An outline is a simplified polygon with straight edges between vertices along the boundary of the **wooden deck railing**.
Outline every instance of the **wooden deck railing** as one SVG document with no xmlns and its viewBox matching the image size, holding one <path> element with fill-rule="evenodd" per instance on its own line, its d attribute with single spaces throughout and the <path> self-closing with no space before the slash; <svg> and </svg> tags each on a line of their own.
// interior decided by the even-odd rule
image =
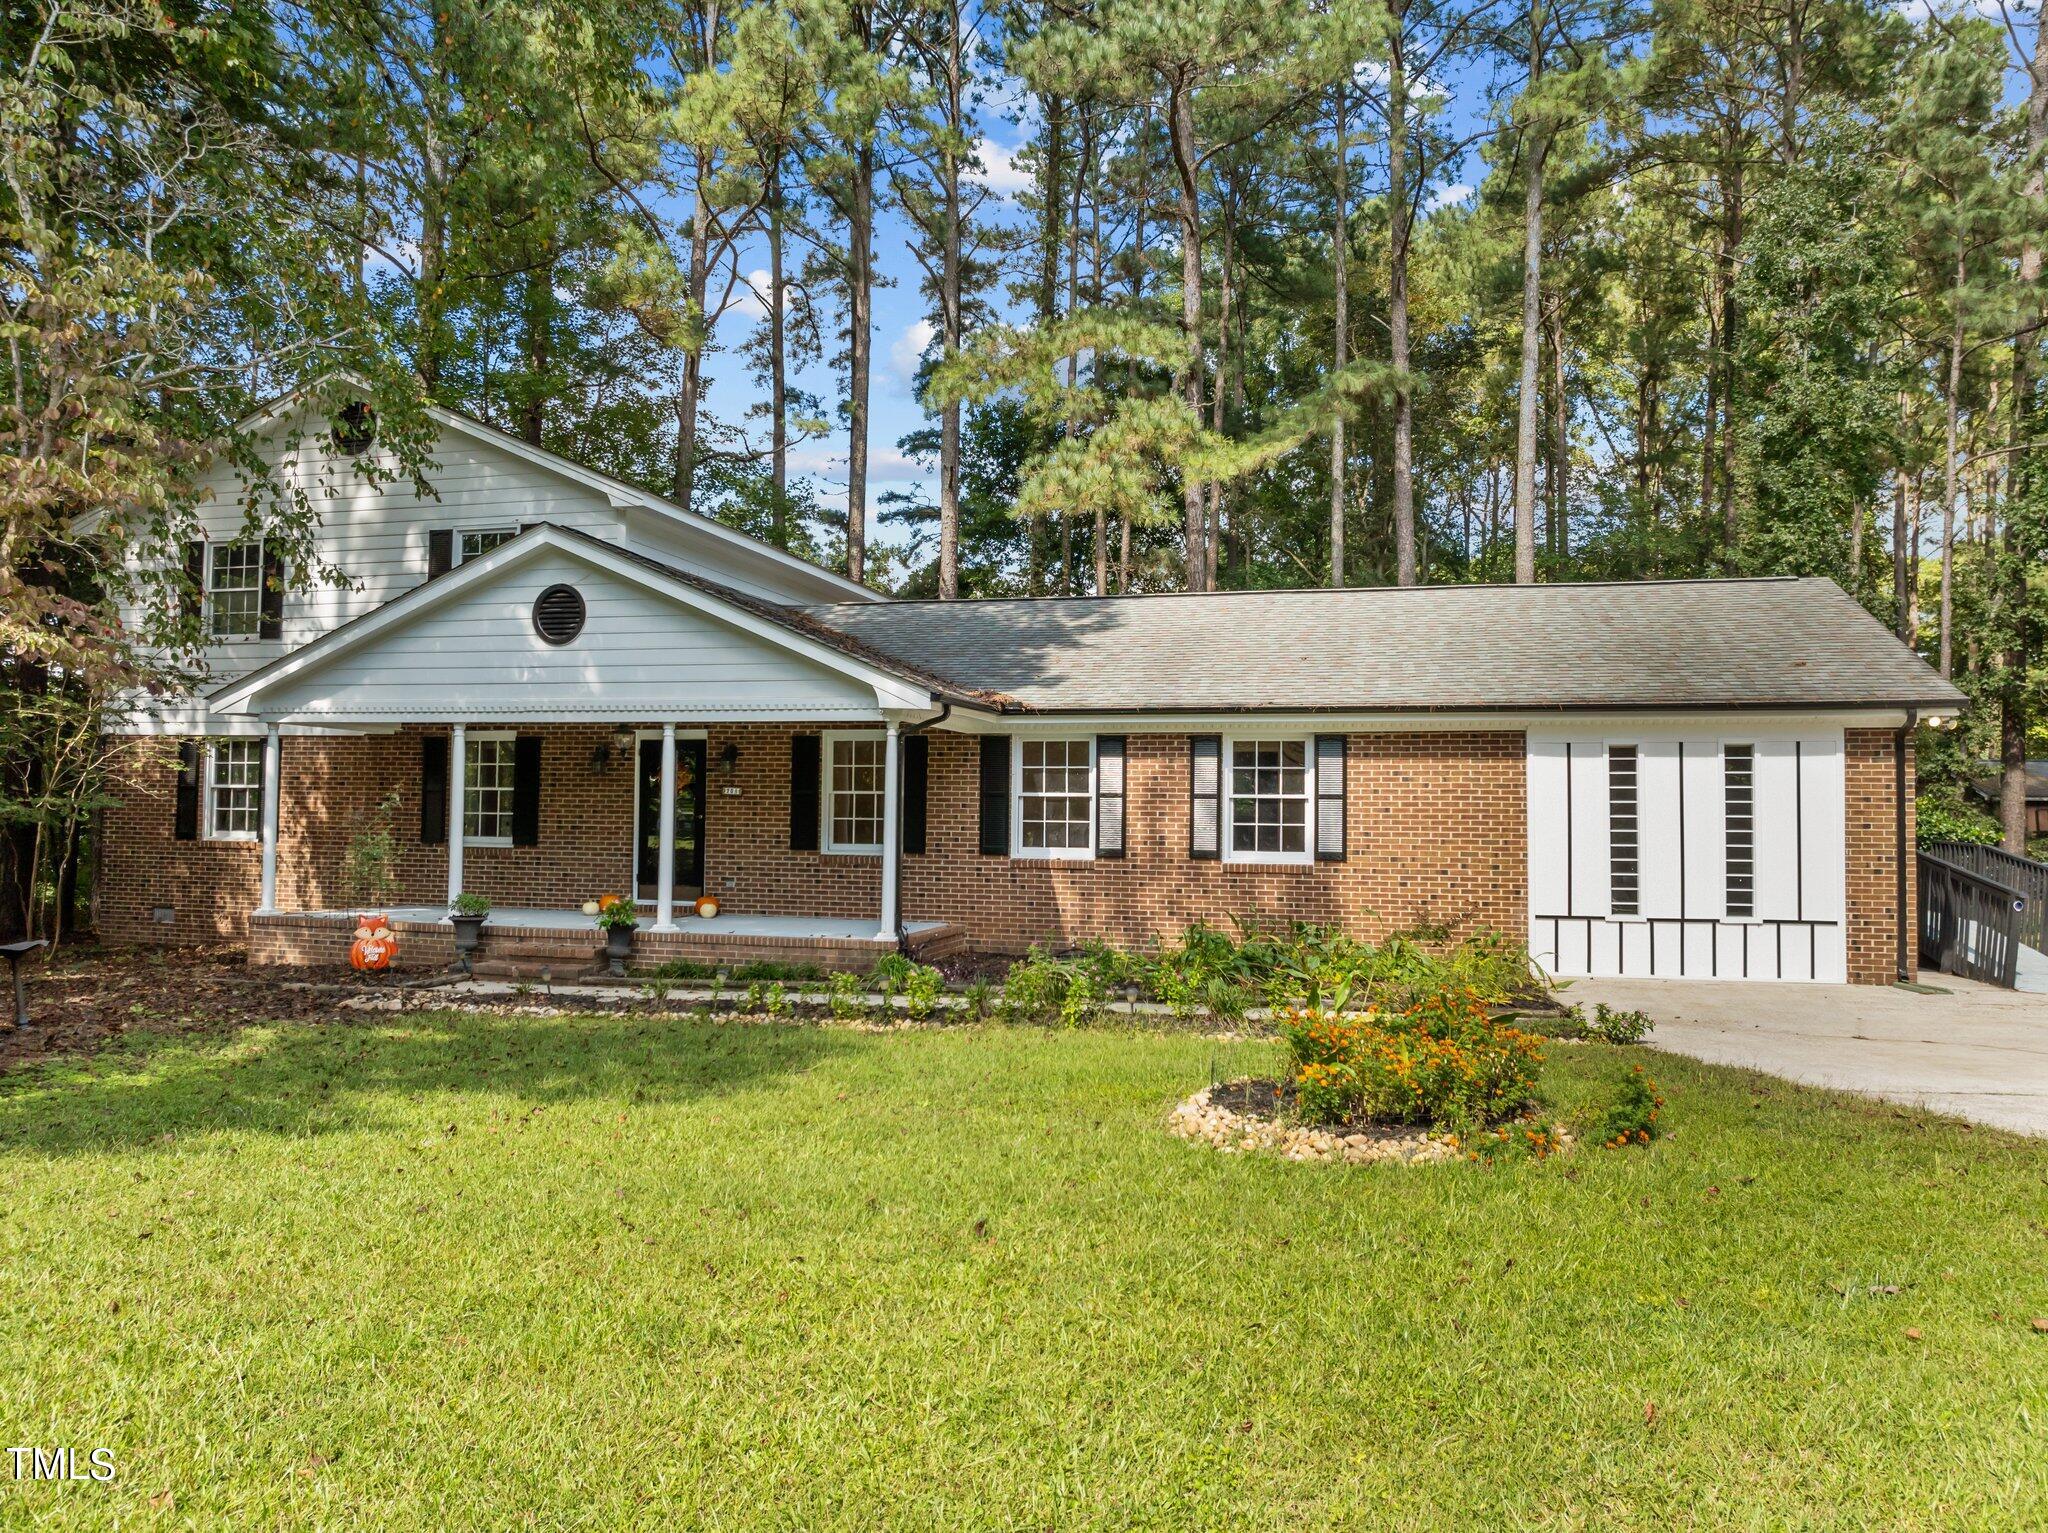
<svg viewBox="0 0 2048 1533">
<path fill-rule="evenodd" d="M 1995 847 L 1953 842 L 1928 843 L 1926 850 L 1977 875 L 2016 888 L 2026 897 L 2027 907 L 2017 928 L 2020 942 L 2038 950 L 2048 949 L 2048 942 L 2044 942 L 2044 917 L 2048 917 L 2048 865 Z"/>
<path fill-rule="evenodd" d="M 1922 850 L 1919 855 L 1919 949 L 1921 966 L 2007 988 L 2014 988 L 2021 942 L 2019 933 L 2030 903 L 2027 894 L 2017 886 L 1986 875 L 1937 851 Z"/>
</svg>

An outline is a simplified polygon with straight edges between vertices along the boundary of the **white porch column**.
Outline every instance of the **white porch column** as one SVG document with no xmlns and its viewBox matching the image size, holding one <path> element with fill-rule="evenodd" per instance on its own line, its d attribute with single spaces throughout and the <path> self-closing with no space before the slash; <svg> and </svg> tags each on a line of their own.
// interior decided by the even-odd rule
<svg viewBox="0 0 2048 1533">
<path fill-rule="evenodd" d="M 448 899 L 451 906 L 463 891 L 463 850 L 464 804 L 466 793 L 466 728 L 462 723 L 452 725 L 449 755 L 447 796 L 448 802 Z"/>
<path fill-rule="evenodd" d="M 898 879 L 901 850 L 899 821 L 900 789 L 900 726 L 896 720 L 890 719 L 886 730 L 881 881 L 881 938 L 892 942 L 896 940 L 898 921 Z"/>
<path fill-rule="evenodd" d="M 657 919 L 653 929 L 657 931 L 673 931 L 675 810 L 677 755 L 676 726 L 672 721 L 662 725 L 659 815 L 659 852 L 657 886 Z"/>
<path fill-rule="evenodd" d="M 260 913 L 270 913 L 276 910 L 277 870 L 277 848 L 279 829 L 281 764 L 279 725 L 272 720 L 265 724 L 261 818 L 261 884 Z"/>
</svg>

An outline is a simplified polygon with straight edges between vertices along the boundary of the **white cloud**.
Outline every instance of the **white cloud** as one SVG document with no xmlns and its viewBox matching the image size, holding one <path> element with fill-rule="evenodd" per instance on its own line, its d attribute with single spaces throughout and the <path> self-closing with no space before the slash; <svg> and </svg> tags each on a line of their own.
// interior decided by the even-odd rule
<svg viewBox="0 0 2048 1533">
<path fill-rule="evenodd" d="M 1438 188 L 1431 193 L 1428 199 L 1428 211 L 1434 211 L 1465 203 L 1473 196 L 1475 189 L 1472 185 L 1464 183 L 1457 183 Z"/>
<path fill-rule="evenodd" d="M 746 273 L 736 288 L 732 306 L 733 311 L 750 319 L 760 320 L 766 317 L 768 310 L 768 298 L 771 285 L 771 275 L 766 268 L 760 268 Z"/>
<path fill-rule="evenodd" d="M 848 472 L 847 450 L 842 446 L 819 443 L 792 448 L 787 462 L 792 473 L 810 475 L 843 486 Z M 926 470 L 898 448 L 871 442 L 868 460 L 869 483 L 891 484 L 918 481 L 925 476 Z"/>
<path fill-rule="evenodd" d="M 891 345 L 889 354 L 892 367 L 899 378 L 907 385 L 914 379 L 924 352 L 935 335 L 935 326 L 928 319 L 918 319 L 905 328 Z"/>
<path fill-rule="evenodd" d="M 1017 151 L 997 144 L 985 137 L 976 144 L 975 149 L 981 168 L 972 176 L 973 180 L 1001 196 L 1012 196 L 1030 188 L 1033 180 L 1031 174 L 1017 163 Z"/>
</svg>

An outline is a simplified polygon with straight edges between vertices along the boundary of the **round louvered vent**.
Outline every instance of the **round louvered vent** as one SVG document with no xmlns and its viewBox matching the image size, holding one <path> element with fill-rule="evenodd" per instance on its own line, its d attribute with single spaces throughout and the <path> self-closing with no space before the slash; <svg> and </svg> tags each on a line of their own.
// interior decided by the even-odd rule
<svg viewBox="0 0 2048 1533">
<path fill-rule="evenodd" d="M 584 625 L 586 612 L 584 600 L 575 588 L 566 584 L 556 584 L 543 591 L 533 605 L 533 622 L 537 633 L 549 643 L 558 645 L 567 644 L 576 638 Z"/>
<path fill-rule="evenodd" d="M 331 439 L 337 451 L 351 455 L 360 455 L 368 451 L 376 442 L 376 416 L 364 401 L 353 401 L 339 411 L 331 429 Z"/>
</svg>

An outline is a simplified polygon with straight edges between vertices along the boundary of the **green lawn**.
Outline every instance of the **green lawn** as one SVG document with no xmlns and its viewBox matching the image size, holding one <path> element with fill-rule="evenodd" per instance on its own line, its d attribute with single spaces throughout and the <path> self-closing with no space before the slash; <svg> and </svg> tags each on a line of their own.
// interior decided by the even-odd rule
<svg viewBox="0 0 2048 1533">
<path fill-rule="evenodd" d="M 114 1485 L 0 1483 L 0 1523 L 444 1527 L 1296 1527 L 2038 1526 L 2048 1510 L 2048 1339 L 2028 1326 L 2048 1309 L 2048 1147 L 1634 1050 L 1554 1047 L 1547 1082 L 1561 1108 L 1582 1107 L 1626 1059 L 1651 1059 L 1674 1137 L 1649 1149 L 1506 1167 L 1338 1168 L 1223 1156 L 1167 1137 L 1166 1110 L 1211 1075 L 1267 1065 L 1272 1046 L 1173 1036 L 968 1029 L 875 1035 L 834 1028 L 445 1014 L 158 1041 L 0 1081 L 0 1390 L 6 1443 L 114 1448 Z"/>
</svg>

